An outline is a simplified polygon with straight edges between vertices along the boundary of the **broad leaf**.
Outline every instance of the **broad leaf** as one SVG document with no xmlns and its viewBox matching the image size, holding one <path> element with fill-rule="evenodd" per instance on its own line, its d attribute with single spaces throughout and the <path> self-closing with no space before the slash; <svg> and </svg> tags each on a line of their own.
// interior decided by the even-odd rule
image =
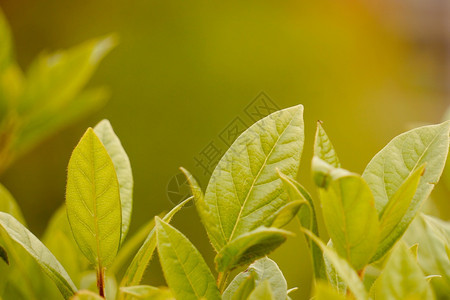
<svg viewBox="0 0 450 300">
<path fill-rule="evenodd" d="M 234 300 L 247 299 L 255 287 L 255 281 L 256 273 L 251 271 L 246 271 L 246 275 L 242 277 L 242 280 L 236 280 L 237 277 L 235 278 L 225 291 L 222 296 L 222 300 Z"/>
<path fill-rule="evenodd" d="M 98 270 L 108 267 L 113 261 L 118 251 L 121 234 L 121 208 L 118 182 L 113 163 L 104 146 L 90 127 L 86 132 L 73 152 L 69 162 L 66 195 L 66 203 L 69 222 L 76 241 L 81 250 L 91 263 L 97 266 Z"/>
<path fill-rule="evenodd" d="M 309 205 L 303 205 L 298 214 L 301 226 L 311 231 L 316 235 L 319 235 L 316 214 L 313 201 L 311 195 L 307 192 L 305 188 L 296 181 L 283 174 L 280 171 L 279 175 L 283 182 L 285 188 L 291 201 L 306 201 Z M 319 247 L 314 243 L 313 243 L 309 237 L 305 236 L 308 245 L 311 250 L 310 252 L 312 257 L 313 267 L 315 278 L 326 279 L 324 262 L 322 253 Z"/>
<path fill-rule="evenodd" d="M 63 267 L 49 250 L 44 245 L 44 244 L 29 231 L 22 224 L 9 214 L 0 211 L 0 227 L 10 238 L 27 252 L 39 265 L 48 276 L 54 281 L 64 298 L 67 299 L 76 292 L 77 289 L 69 276 Z"/>
<path fill-rule="evenodd" d="M 305 229 L 302 230 L 322 249 L 324 255 L 329 261 L 333 266 L 338 274 L 346 284 L 357 300 L 367 300 L 368 296 L 363 284 L 355 270 L 351 267 L 347 261 L 339 256 L 334 250 L 328 247 L 316 236 L 311 232 Z"/>
<path fill-rule="evenodd" d="M 377 248 L 379 235 L 379 229 L 378 216 L 374 204 L 373 196 L 370 189 L 365 181 L 358 174 L 354 174 L 333 179 L 325 189 L 319 189 L 320 197 L 326 227 L 337 253 L 342 257 L 346 258 L 356 270 L 362 269 L 370 260 Z"/>
<path fill-rule="evenodd" d="M 329 164 L 335 168 L 341 168 L 340 162 L 337 155 L 332 143 L 326 133 L 322 126 L 320 120 L 317 124 L 316 135 L 315 133 L 314 151 L 314 155 Z"/>
<path fill-rule="evenodd" d="M 109 121 L 107 120 L 103 120 L 94 127 L 94 131 L 105 147 L 114 165 L 119 184 L 122 218 L 121 243 L 122 244 L 127 234 L 130 223 L 132 211 L 132 205 L 133 183 L 133 179 L 130 161 L 119 139 L 115 133 Z"/>
<path fill-rule="evenodd" d="M 238 237 L 225 246 L 216 256 L 215 259 L 216 268 L 218 272 L 223 272 L 231 270 L 239 266 L 251 263 L 257 259 L 262 257 L 268 254 L 285 242 L 288 236 L 293 234 L 287 231 L 275 228 L 260 227 L 250 232 L 244 234 Z"/>
<path fill-rule="evenodd" d="M 222 158 L 218 164 L 212 175 L 205 194 L 204 200 L 198 203 L 201 217 L 213 246 L 218 253 L 224 246 L 237 237 L 253 230 L 272 218 L 277 210 L 287 203 L 287 194 L 283 192 L 283 185 L 277 174 L 277 168 L 286 175 L 294 177 L 297 173 L 304 140 L 303 122 L 303 106 L 300 105 L 276 112 L 255 123 L 240 136 L 236 140 Z"/>
<path fill-rule="evenodd" d="M 159 288 L 151 286 L 145 285 L 138 285 L 140 286 L 121 287 L 121 291 L 125 294 L 133 297 L 133 299 L 154 300 L 175 300 L 171 292 L 168 288 Z"/>
<path fill-rule="evenodd" d="M 427 170 L 421 180 L 414 196 L 406 213 L 401 221 L 385 240 L 385 251 L 388 251 L 403 234 L 414 217 L 422 204 L 428 197 L 441 176 L 449 150 L 449 138 L 450 120 L 441 124 L 421 127 L 407 132 L 400 135 L 395 138 L 373 158 L 364 171 L 363 176 L 374 194 L 375 203 L 378 213 L 383 212 L 391 199 L 406 179 L 418 168 L 424 164 L 427 166 Z M 381 257 L 384 253 L 379 252 L 373 259 L 375 260 Z"/>
<path fill-rule="evenodd" d="M 128 286 L 134 286 L 139 284 L 150 261 L 153 255 L 156 245 L 156 232 L 154 227 L 148 235 L 143 244 L 135 256 L 127 269 L 123 278 L 120 285 L 121 287 Z M 182 209 L 185 204 L 192 200 L 192 196 L 179 204 L 175 207 L 162 218 L 163 221 L 169 223 L 174 215 L 180 210 Z"/>
<path fill-rule="evenodd" d="M 273 295 L 275 299 L 286 299 L 287 293 L 287 282 L 277 264 L 272 260 L 266 257 L 257 260 L 252 264 L 245 271 L 238 274 L 227 287 L 222 296 L 223 300 L 236 299 L 235 295 L 237 291 L 242 291 L 252 285 L 250 281 L 254 280 L 253 285 L 259 285 L 267 280 L 270 284 Z M 239 299 L 247 299 L 245 298 L 236 298 Z"/>
<path fill-rule="evenodd" d="M 221 298 L 220 293 L 216 285 L 215 280 L 209 268 L 198 251 L 185 236 L 174 228 L 157 217 L 155 217 L 156 221 L 157 243 L 158 253 L 165 278 L 176 299 L 201 299 L 203 298 L 212 300 Z"/>
<path fill-rule="evenodd" d="M 273 294 L 271 288 L 270 284 L 268 280 L 265 280 L 253 290 L 253 292 L 249 295 L 248 300 L 274 300 L 276 299 Z"/>
<path fill-rule="evenodd" d="M 308 205 L 308 202 L 307 202 L 303 200 L 298 200 L 296 201 L 288 202 L 287 204 L 282 207 L 275 213 L 275 217 L 268 226 L 270 227 L 281 228 L 287 225 L 291 220 L 295 218 L 303 205 Z"/>
<path fill-rule="evenodd" d="M 407 299 L 434 299 L 433 294 L 429 285 L 422 271 L 409 250 L 401 241 L 394 249 L 387 262 L 380 276 L 374 285 L 372 293 L 375 297 L 375 299 L 396 299 L 400 300 Z"/>
<path fill-rule="evenodd" d="M 391 240 L 387 239 L 395 228 L 396 228 L 403 218 L 408 209 L 415 194 L 421 178 L 425 170 L 425 165 L 423 165 L 416 169 L 403 183 L 394 195 L 392 196 L 384 209 L 380 214 L 380 244 L 374 257 L 381 257 L 390 247 Z"/>
</svg>

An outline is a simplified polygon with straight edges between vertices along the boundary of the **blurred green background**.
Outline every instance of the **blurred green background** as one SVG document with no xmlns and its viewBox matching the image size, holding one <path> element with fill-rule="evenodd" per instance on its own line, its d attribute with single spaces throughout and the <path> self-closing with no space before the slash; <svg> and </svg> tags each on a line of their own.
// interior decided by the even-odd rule
<svg viewBox="0 0 450 300">
<path fill-rule="evenodd" d="M 263 91 L 280 109 L 301 103 L 305 106 L 306 145 L 299 176 L 300 182 L 311 188 L 309 169 L 315 124 L 320 118 L 335 145 L 345 168 L 361 173 L 371 157 L 396 135 L 421 122 L 438 123 L 450 102 L 448 96 L 448 52 L 442 14 L 438 0 L 408 5 L 399 1 L 336 1 L 330 0 L 308 1 L 196 1 L 39 0 L 0 0 L 0 4 L 12 28 L 18 63 L 25 69 L 38 53 L 71 47 L 85 40 L 113 32 L 118 34 L 121 43 L 104 59 L 89 86 L 106 85 L 111 91 L 110 101 L 101 111 L 62 131 L 16 162 L 0 179 L 18 200 L 33 232 L 41 235 L 51 215 L 64 201 L 66 168 L 72 150 L 86 128 L 106 117 L 111 121 L 131 160 L 135 181 L 133 231 L 156 214 L 173 206 L 167 195 L 168 182 L 178 173 L 178 166 L 184 166 L 197 176 L 205 189 L 208 177 L 196 163 L 201 151 L 212 141 L 221 146 L 219 135 L 237 116 L 250 125 L 244 109 Z M 302 236 L 298 235 L 273 254 L 287 278 L 289 287 L 300 287 L 291 297 L 299 300 L 309 295 L 311 270 Z M 213 253 L 193 207 L 188 207 L 176 217 L 174 224 L 188 236 L 212 265 Z M 147 271 L 147 282 L 156 285 L 165 284 L 156 259 Z M 428 4 L 431 9 L 421 9 Z"/>
</svg>

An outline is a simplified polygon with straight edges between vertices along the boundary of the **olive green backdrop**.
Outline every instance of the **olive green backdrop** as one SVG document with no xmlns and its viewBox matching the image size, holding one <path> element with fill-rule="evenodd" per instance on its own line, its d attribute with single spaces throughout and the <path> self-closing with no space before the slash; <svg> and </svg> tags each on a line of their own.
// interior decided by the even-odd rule
<svg viewBox="0 0 450 300">
<path fill-rule="evenodd" d="M 194 160 L 211 141 L 218 143 L 220 134 L 236 116 L 249 123 L 244 109 L 263 90 L 277 106 L 282 108 L 302 103 L 305 107 L 306 144 L 299 177 L 302 183 L 311 188 L 309 165 L 316 119 L 322 120 L 337 149 L 345 168 L 361 173 L 371 157 L 393 137 L 417 122 L 439 122 L 444 110 L 449 103 L 442 88 L 441 59 L 431 50 L 419 49 L 411 38 L 385 22 L 382 14 L 374 12 L 364 2 L 323 0 L 313 1 L 188 1 L 148 0 L 143 1 L 95 0 L 1 0 L 0 4 L 10 22 L 14 36 L 18 61 L 24 69 L 39 52 L 69 47 L 88 39 L 114 32 L 120 37 L 120 44 L 102 63 L 90 85 L 107 85 L 111 92 L 111 99 L 104 109 L 53 137 L 14 164 L 0 179 L 18 200 L 33 232 L 41 235 L 50 216 L 64 200 L 66 168 L 71 152 L 87 126 L 94 125 L 103 118 L 110 119 L 131 159 L 135 181 L 134 209 L 132 226 L 134 230 L 154 215 L 173 206 L 167 196 L 167 184 L 182 165 L 198 176 L 204 188 L 208 180 Z M 308 295 L 310 287 L 310 267 L 302 237 L 298 234 L 273 254 L 288 279 L 289 287 L 299 286 L 292 298 L 301 299 Z M 173 223 L 188 236 L 212 265 L 213 253 L 193 207 L 188 207 L 177 216 Z M 147 283 L 154 285 L 165 284 L 156 259 L 148 270 Z"/>
</svg>

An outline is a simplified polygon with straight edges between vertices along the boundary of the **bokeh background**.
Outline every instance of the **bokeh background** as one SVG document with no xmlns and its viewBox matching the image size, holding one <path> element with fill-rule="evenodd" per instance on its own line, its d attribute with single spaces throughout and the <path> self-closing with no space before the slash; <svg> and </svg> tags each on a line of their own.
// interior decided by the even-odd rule
<svg viewBox="0 0 450 300">
<path fill-rule="evenodd" d="M 14 37 L 16 57 L 21 67 L 26 68 L 38 53 L 71 47 L 85 40 L 114 32 L 120 37 L 120 44 L 104 59 L 89 86 L 107 85 L 111 92 L 110 101 L 102 110 L 52 137 L 15 163 L 0 179 L 21 205 L 32 231 L 41 235 L 51 215 L 64 201 L 66 168 L 71 152 L 85 129 L 106 117 L 111 121 L 131 160 L 135 181 L 133 231 L 155 215 L 174 206 L 167 194 L 169 181 L 177 175 L 179 166 L 184 166 L 197 176 L 205 189 L 209 177 L 195 161 L 212 141 L 219 149 L 226 150 L 224 144 L 220 144 L 220 133 L 237 117 L 249 126 L 250 120 L 244 111 L 261 92 L 280 108 L 302 103 L 305 108 L 306 144 L 298 180 L 312 189 L 309 167 L 316 120 L 321 120 L 333 141 L 345 168 L 361 173 L 371 157 L 396 135 L 418 124 L 439 122 L 449 104 L 450 50 L 450 7 L 446 0 L 375 1 L 367 0 L 341 1 L 329 0 L 307 1 L 231 1 L 103 0 L 90 1 L 86 0 L 0 0 L 0 4 L 10 24 Z M 300 287 L 292 296 L 295 300 L 309 296 L 311 269 L 302 236 L 298 234 L 273 254 L 287 278 L 289 287 Z M 212 265 L 213 253 L 193 207 L 187 207 L 173 221 L 193 242 Z M 147 271 L 147 284 L 163 285 L 164 281 L 156 258 Z M 447 219 L 450 208 L 443 198 L 444 192 L 437 192 L 435 212 Z M 298 231 L 293 223 L 290 229 Z"/>
</svg>

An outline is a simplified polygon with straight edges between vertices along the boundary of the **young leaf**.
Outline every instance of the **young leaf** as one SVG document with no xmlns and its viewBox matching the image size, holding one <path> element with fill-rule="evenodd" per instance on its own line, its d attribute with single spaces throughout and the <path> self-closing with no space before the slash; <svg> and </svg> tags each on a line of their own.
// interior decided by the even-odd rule
<svg viewBox="0 0 450 300">
<path fill-rule="evenodd" d="M 317 127 L 315 136 L 314 149 L 314 156 L 316 156 L 322 160 L 329 164 L 335 168 L 340 168 L 341 166 L 335 150 L 330 140 L 322 126 L 320 121 L 317 121 Z"/>
<path fill-rule="evenodd" d="M 113 163 L 104 146 L 90 127 L 86 132 L 73 152 L 69 162 L 66 195 L 66 203 L 69 222 L 76 241 L 80 249 L 92 264 L 96 265 L 99 271 L 107 267 L 113 262 L 119 247 L 121 232 L 121 208 L 118 182 Z"/>
<path fill-rule="evenodd" d="M 270 227 L 281 228 L 287 225 L 291 220 L 295 218 L 298 213 L 303 205 L 307 204 L 308 203 L 304 200 L 297 200 L 299 201 L 295 201 L 289 202 L 278 210 L 275 214 L 275 218 L 273 220 L 272 219 L 270 224 L 266 224 Z"/>
<path fill-rule="evenodd" d="M 48 249 L 44 246 L 45 245 L 29 231 L 22 224 L 9 214 L 0 211 L 0 227 L 10 238 L 27 252 L 39 265 L 48 276 L 54 281 L 64 298 L 67 299 L 75 293 L 77 289 L 69 276 L 63 267 Z"/>
<path fill-rule="evenodd" d="M 248 300 L 274 300 L 276 299 L 273 294 L 271 288 L 270 284 L 268 280 L 265 280 L 253 290 L 253 292 L 249 295 Z"/>
<path fill-rule="evenodd" d="M 373 286 L 375 298 L 380 300 L 387 299 L 434 299 L 433 294 L 425 276 L 409 250 L 401 241 L 394 249 L 387 262 L 380 276 Z"/>
<path fill-rule="evenodd" d="M 199 299 L 203 298 L 212 300 L 221 298 L 220 293 L 216 285 L 213 275 L 201 255 L 185 236 L 174 228 L 155 216 L 157 237 L 157 246 L 161 264 L 166 280 L 176 299 Z"/>
<path fill-rule="evenodd" d="M 121 290 L 124 294 L 129 295 L 133 297 L 133 299 L 152 300 L 175 300 L 171 292 L 168 288 L 159 288 L 151 286 L 145 285 L 140 285 L 138 286 L 122 287 Z"/>
<path fill-rule="evenodd" d="M 156 246 L 156 232 L 154 227 L 148 235 L 143 244 L 135 256 L 127 269 L 125 274 L 122 280 L 120 285 L 121 287 L 138 285 L 142 279 L 145 271 L 153 255 L 154 250 Z M 192 196 L 177 205 L 161 219 L 165 222 L 169 223 L 174 215 L 187 203 L 192 200 Z"/>
<path fill-rule="evenodd" d="M 346 258 L 356 270 L 362 269 L 370 260 L 377 248 L 379 235 L 379 227 L 377 211 L 374 206 L 374 200 L 370 189 L 365 181 L 358 174 L 354 174 L 333 179 L 326 189 L 319 189 L 320 198 L 322 203 L 322 209 L 324 217 L 324 221 L 336 252 L 342 257 Z"/>
<path fill-rule="evenodd" d="M 109 121 L 107 120 L 103 120 L 94 127 L 94 131 L 105 147 L 114 165 L 119 185 L 122 216 L 121 243 L 122 244 L 127 234 L 129 227 L 131 218 L 132 208 L 133 178 L 130 161 L 119 139 L 115 133 Z"/>
<path fill-rule="evenodd" d="M 300 105 L 276 112 L 264 118 L 253 125 L 240 136 L 236 140 L 222 158 L 213 173 L 206 191 L 203 203 L 201 216 L 209 237 L 214 248 L 218 252 L 228 243 L 239 236 L 255 229 L 272 217 L 277 210 L 287 203 L 287 196 L 283 191 L 282 183 L 277 174 L 276 169 L 290 176 L 295 177 L 298 168 L 303 146 L 304 135 L 302 114 L 303 106 Z"/>
<path fill-rule="evenodd" d="M 328 247 L 316 236 L 311 232 L 309 230 L 303 229 L 304 233 L 310 237 L 321 249 L 324 255 L 330 262 L 333 266 L 338 274 L 346 284 L 357 300 L 367 300 L 368 296 L 363 284 L 358 275 L 345 259 L 341 258 L 334 250 Z"/>
<path fill-rule="evenodd" d="M 395 138 L 373 158 L 364 171 L 363 176 L 373 193 L 375 199 L 375 203 L 378 213 L 383 212 L 390 200 L 400 187 L 403 182 L 418 168 L 426 163 L 427 167 L 427 171 L 421 179 L 416 192 L 407 211 L 398 225 L 388 236 L 389 243 L 384 246 L 385 251 L 388 251 L 403 234 L 416 214 L 421 205 L 428 197 L 442 173 L 449 149 L 449 140 L 450 120 L 441 124 L 421 127 L 407 132 L 400 135 Z"/>
<path fill-rule="evenodd" d="M 218 272 L 223 272 L 231 270 L 239 266 L 251 263 L 257 259 L 268 254 L 284 243 L 288 236 L 293 234 L 287 231 L 275 228 L 260 227 L 252 231 L 244 234 L 238 237 L 225 246 L 215 257 L 216 268 Z"/>
<path fill-rule="evenodd" d="M 249 266 L 247 270 L 238 274 L 227 287 L 222 296 L 223 300 L 235 299 L 236 292 L 243 289 L 243 285 L 247 284 L 250 285 L 250 279 L 251 277 L 254 281 L 253 285 L 259 285 L 267 280 L 270 284 L 273 295 L 275 299 L 286 299 L 287 293 L 287 282 L 277 264 L 272 260 L 266 257 L 254 261 L 254 263 Z M 246 299 L 245 297 L 237 299 Z"/>
<path fill-rule="evenodd" d="M 316 235 L 319 235 L 318 230 L 316 214 L 312 198 L 305 188 L 298 183 L 298 182 L 279 172 L 279 175 L 283 182 L 285 190 L 286 190 L 291 201 L 305 201 L 309 204 L 302 206 L 298 214 L 301 226 L 310 230 Z M 322 252 L 318 246 L 314 243 L 313 243 L 309 237 L 305 236 L 307 243 L 311 250 L 310 252 L 312 257 L 313 267 L 315 278 L 326 279 L 324 262 Z"/>
<path fill-rule="evenodd" d="M 372 259 L 374 261 L 382 257 L 387 251 L 392 243 L 392 242 L 388 237 L 396 237 L 390 234 L 394 231 L 403 218 L 408 209 L 415 194 L 421 177 L 425 170 L 425 165 L 422 165 L 413 172 L 408 177 L 388 202 L 384 209 L 380 214 L 380 242 L 377 251 Z"/>
</svg>

